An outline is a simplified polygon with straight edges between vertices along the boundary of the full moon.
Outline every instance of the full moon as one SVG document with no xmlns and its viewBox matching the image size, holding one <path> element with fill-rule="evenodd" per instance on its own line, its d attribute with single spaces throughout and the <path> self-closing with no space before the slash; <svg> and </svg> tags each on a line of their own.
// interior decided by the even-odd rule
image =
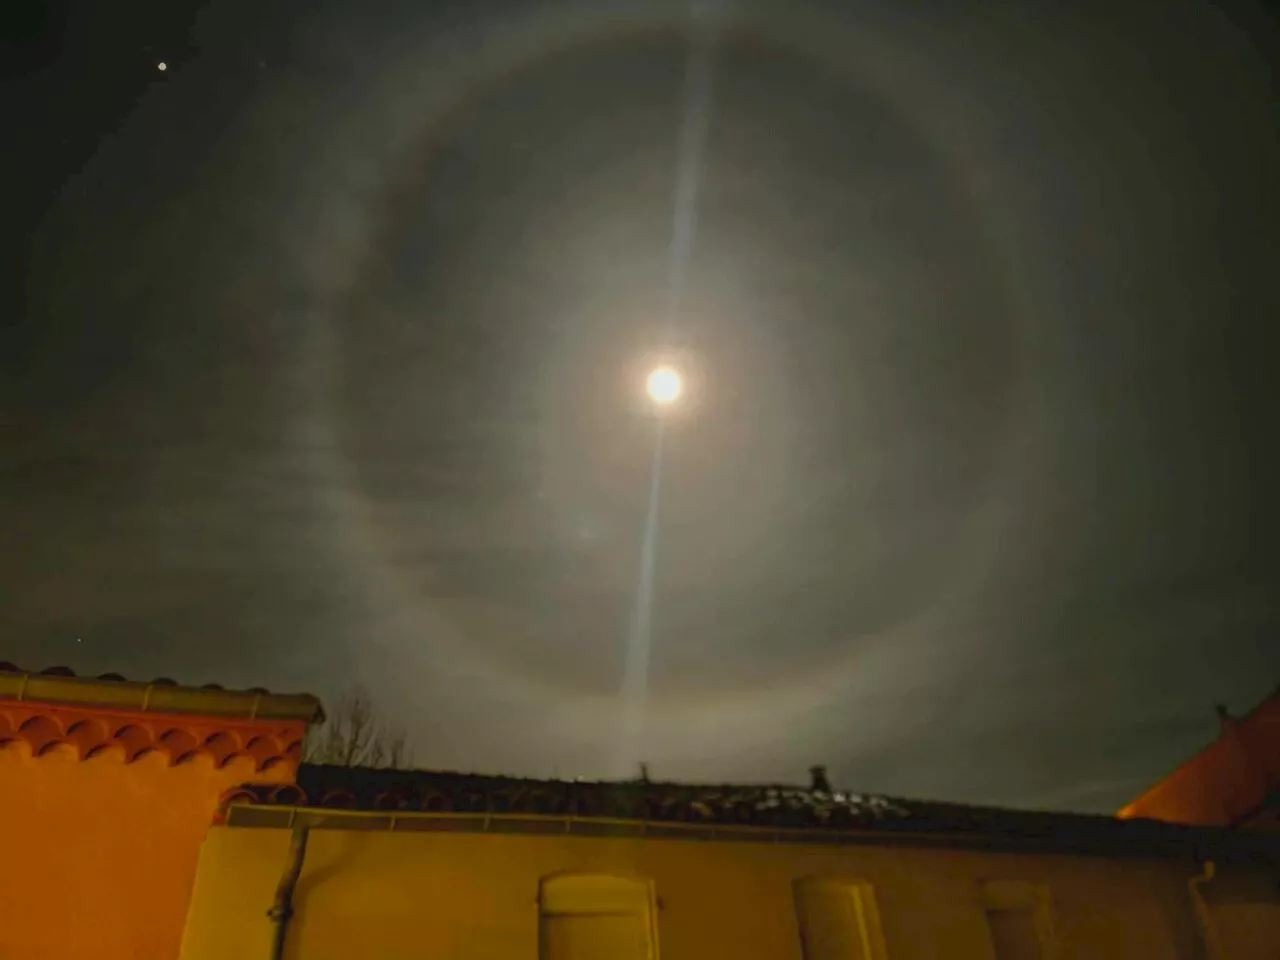
<svg viewBox="0 0 1280 960">
<path fill-rule="evenodd" d="M 647 381 L 647 391 L 651 399 L 656 403 L 662 405 L 669 405 L 679 398 L 682 390 L 682 381 L 679 373 L 674 368 L 667 366 L 662 366 L 653 370 L 649 375 Z"/>
</svg>

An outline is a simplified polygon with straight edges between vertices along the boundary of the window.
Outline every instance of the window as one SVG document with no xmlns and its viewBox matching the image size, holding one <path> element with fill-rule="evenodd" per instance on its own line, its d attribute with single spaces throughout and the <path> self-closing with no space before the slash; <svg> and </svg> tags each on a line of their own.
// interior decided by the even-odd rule
<svg viewBox="0 0 1280 960">
<path fill-rule="evenodd" d="M 794 893 L 804 960 L 885 960 L 886 954 L 879 916 L 872 887 L 865 881 L 823 877 L 807 877 L 794 882 Z"/>
<path fill-rule="evenodd" d="M 994 954 L 996 960 L 1049 960 L 1049 949 L 1053 942 L 1047 889 L 1024 881 L 992 880 L 983 883 L 981 893 Z"/>
<path fill-rule="evenodd" d="M 639 879 L 597 874 L 570 874 L 546 878 L 540 886 L 540 960 L 652 960 L 656 957 L 653 916 L 653 893 L 651 884 Z"/>
</svg>

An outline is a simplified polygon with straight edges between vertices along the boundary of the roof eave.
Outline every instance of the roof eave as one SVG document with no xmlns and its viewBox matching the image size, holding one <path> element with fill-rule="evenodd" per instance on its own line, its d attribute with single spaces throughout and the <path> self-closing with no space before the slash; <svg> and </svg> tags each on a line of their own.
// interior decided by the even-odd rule
<svg viewBox="0 0 1280 960">
<path fill-rule="evenodd" d="M 26 672 L 0 671 L 0 701 L 36 702 L 162 713 L 183 713 L 246 719 L 302 721 L 308 723 L 323 722 L 324 714 L 320 701 L 310 694 L 275 694 L 262 691 L 239 691 L 142 682 L 95 679 Z"/>
</svg>

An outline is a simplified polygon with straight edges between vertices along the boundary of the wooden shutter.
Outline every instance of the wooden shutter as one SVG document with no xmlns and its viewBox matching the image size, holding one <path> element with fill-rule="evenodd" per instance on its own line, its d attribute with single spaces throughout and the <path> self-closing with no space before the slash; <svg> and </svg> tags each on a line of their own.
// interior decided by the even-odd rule
<svg viewBox="0 0 1280 960">
<path fill-rule="evenodd" d="M 654 960 L 656 955 L 653 942 L 652 893 L 650 885 L 642 880 L 604 875 L 561 875 L 543 881 L 540 899 L 540 960 Z"/>
<path fill-rule="evenodd" d="M 799 880 L 795 886 L 796 908 L 805 960 L 884 960 L 886 954 L 873 891 L 867 882 L 815 877 Z"/>
<path fill-rule="evenodd" d="M 981 883 L 981 898 L 985 911 L 991 942 L 996 960 L 1049 960 L 1056 952 L 1049 893 L 1045 886 L 1018 880 L 989 880 Z"/>
</svg>

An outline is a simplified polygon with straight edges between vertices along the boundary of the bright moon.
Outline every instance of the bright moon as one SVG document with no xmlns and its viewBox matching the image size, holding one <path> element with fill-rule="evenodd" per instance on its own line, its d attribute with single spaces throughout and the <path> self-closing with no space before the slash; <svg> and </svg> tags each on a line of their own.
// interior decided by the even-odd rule
<svg viewBox="0 0 1280 960">
<path fill-rule="evenodd" d="M 647 381 L 647 390 L 651 399 L 658 404 L 667 405 L 679 398 L 682 390 L 682 382 L 679 373 L 674 369 L 668 366 L 663 366 L 655 369 L 649 374 Z"/>
</svg>

